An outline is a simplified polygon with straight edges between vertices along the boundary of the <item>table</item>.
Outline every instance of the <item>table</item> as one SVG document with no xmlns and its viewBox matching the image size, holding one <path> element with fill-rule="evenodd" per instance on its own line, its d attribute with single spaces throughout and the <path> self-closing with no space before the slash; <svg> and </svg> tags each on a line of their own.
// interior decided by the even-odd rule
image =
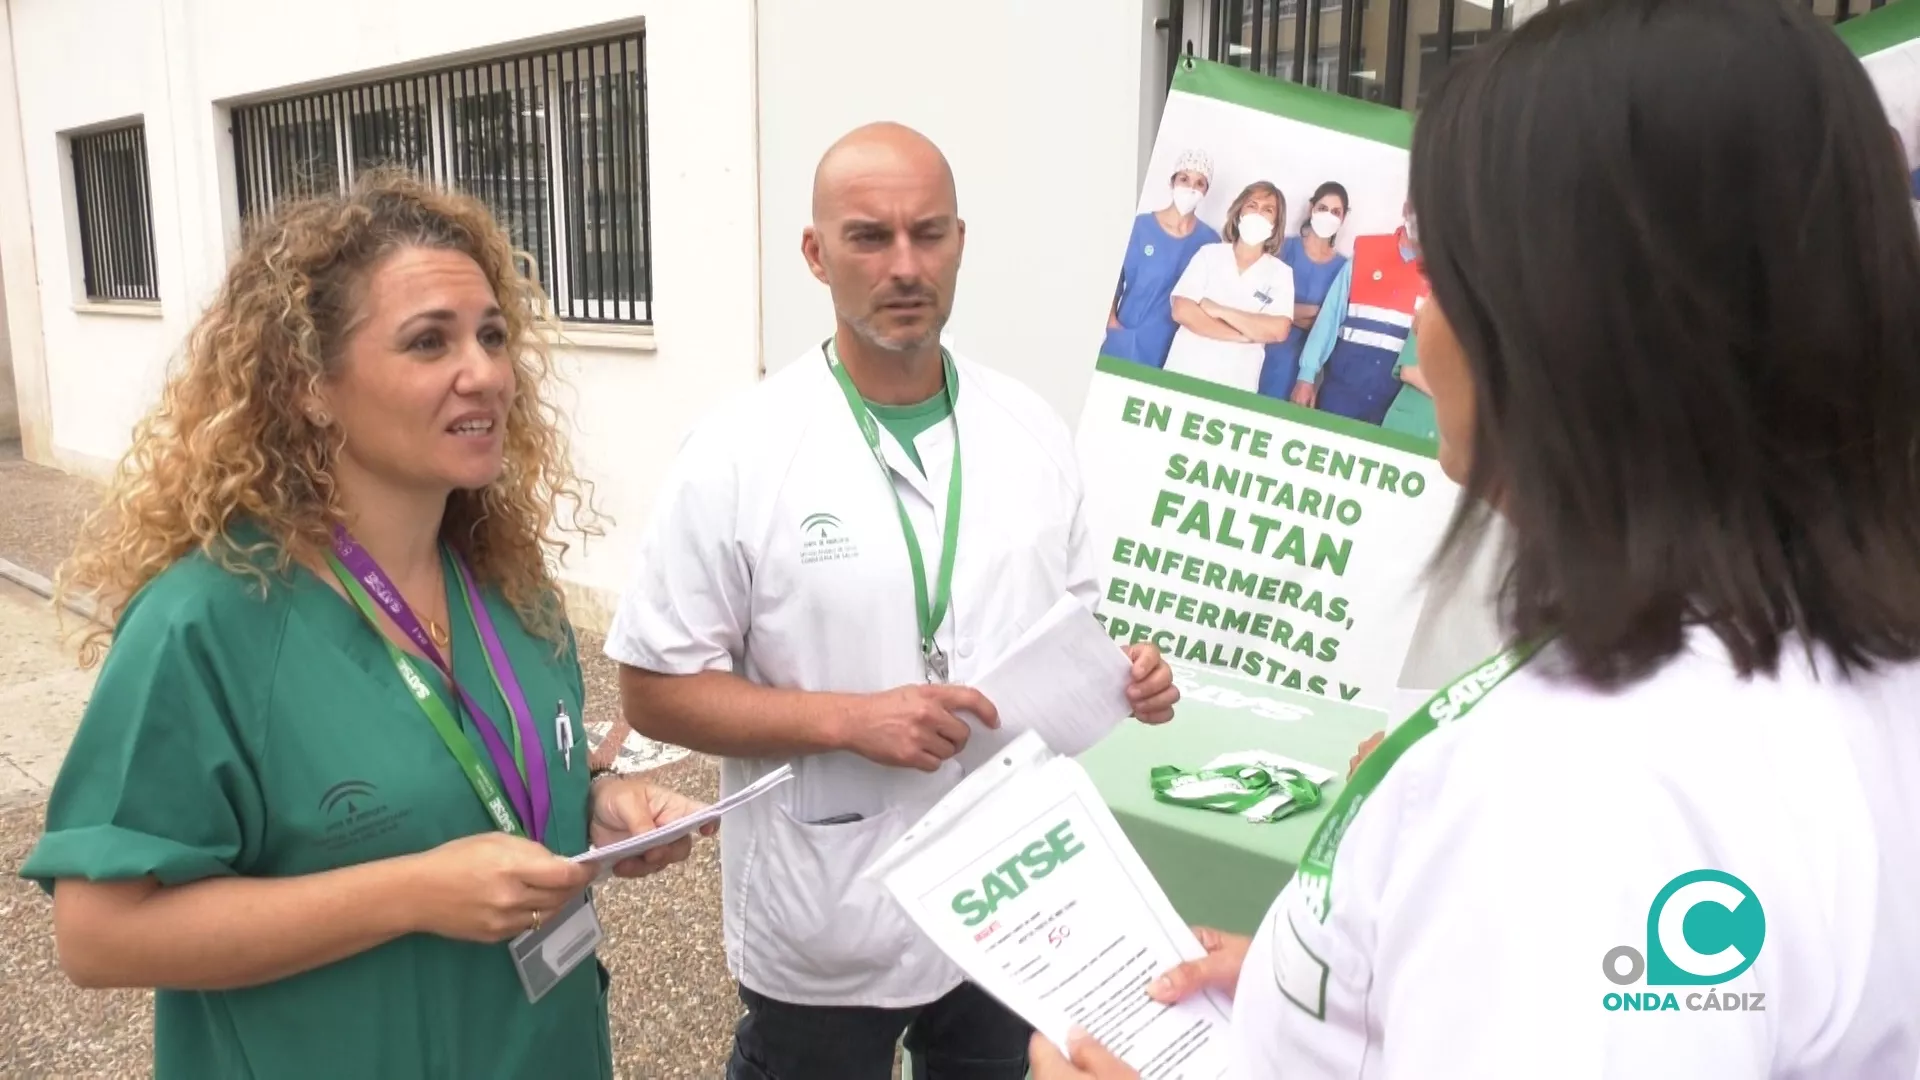
<svg viewBox="0 0 1920 1080">
<path fill-rule="evenodd" d="M 1277 688 L 1223 670 L 1174 666 L 1182 696 L 1174 721 L 1156 728 L 1130 721 L 1079 757 L 1122 828 L 1185 922 L 1252 935 L 1283 885 L 1290 879 L 1310 838 L 1341 788 L 1353 753 L 1365 738 L 1390 726 L 1386 712 Z M 1196 769 L 1223 752 L 1265 750 L 1335 771 L 1320 806 L 1274 823 L 1257 825 L 1234 815 L 1175 806 L 1154 800 L 1148 776 L 1155 764 Z"/>
</svg>

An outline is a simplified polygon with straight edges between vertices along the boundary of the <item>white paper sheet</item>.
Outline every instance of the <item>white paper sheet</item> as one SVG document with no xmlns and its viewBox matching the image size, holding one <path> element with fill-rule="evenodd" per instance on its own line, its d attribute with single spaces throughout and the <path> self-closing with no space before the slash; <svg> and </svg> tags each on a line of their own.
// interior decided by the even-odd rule
<svg viewBox="0 0 1920 1080">
<path fill-rule="evenodd" d="M 1161 1006 L 1145 994 L 1149 981 L 1181 962 L 1203 956 L 1203 950 L 1131 846 L 1083 768 L 1073 759 L 1052 753 L 1034 732 L 1027 732 L 962 782 L 868 868 L 927 935 L 974 981 L 1064 1049 L 1070 1025 L 1081 1025 L 1149 1080 L 1217 1080 L 1227 1074 L 1227 1033 L 1232 1010 L 1225 998 L 1208 993 L 1174 1006 Z"/>
<path fill-rule="evenodd" d="M 782 765 L 744 788 L 695 813 L 645 833 L 636 835 L 603 847 L 593 848 L 571 857 L 571 862 L 603 864 L 603 878 L 613 863 L 692 834 L 704 824 L 718 819 L 728 812 L 764 794 L 792 778 L 791 765 Z"/>
<path fill-rule="evenodd" d="M 972 733 L 957 759 L 965 773 L 974 771 L 1024 731 L 1034 731 L 1057 753 L 1073 757 L 1099 742 L 1132 712 L 1125 692 L 1130 680 L 1130 662 L 1092 612 L 1070 595 L 1065 595 L 970 684 L 996 706 L 1000 727 L 991 730 L 968 718 Z"/>
</svg>

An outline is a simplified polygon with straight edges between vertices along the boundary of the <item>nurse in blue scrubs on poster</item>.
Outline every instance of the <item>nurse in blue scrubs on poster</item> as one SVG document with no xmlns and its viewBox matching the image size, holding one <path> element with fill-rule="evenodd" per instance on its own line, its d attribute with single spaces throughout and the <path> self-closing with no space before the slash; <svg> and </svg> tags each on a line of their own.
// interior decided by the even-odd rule
<svg viewBox="0 0 1920 1080">
<path fill-rule="evenodd" d="M 1297 379 L 1301 353 L 1321 306 L 1348 259 L 1334 245 L 1349 210 L 1348 194 L 1343 185 L 1328 180 L 1314 191 L 1308 213 L 1296 235 L 1286 238 L 1278 257 L 1293 271 L 1295 295 L 1293 326 L 1286 340 L 1268 345 L 1258 389 L 1260 394 L 1285 400 L 1292 392 Z"/>
<path fill-rule="evenodd" d="M 1220 240 L 1218 230 L 1195 217 L 1195 209 L 1210 187 L 1212 163 L 1206 152 L 1190 148 L 1177 159 L 1170 181 L 1170 202 L 1162 209 L 1137 215 L 1130 235 L 1102 354 L 1162 368 L 1177 328 L 1171 313 L 1171 292 L 1197 249 Z"/>
</svg>

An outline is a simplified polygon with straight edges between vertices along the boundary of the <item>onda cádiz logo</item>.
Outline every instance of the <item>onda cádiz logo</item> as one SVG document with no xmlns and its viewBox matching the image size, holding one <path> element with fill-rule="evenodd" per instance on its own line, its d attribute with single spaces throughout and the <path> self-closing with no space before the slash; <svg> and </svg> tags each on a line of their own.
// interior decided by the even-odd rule
<svg viewBox="0 0 1920 1080">
<path fill-rule="evenodd" d="M 813 513 L 804 518 L 800 526 L 800 562 L 804 565 L 850 559 L 858 555 L 858 548 L 846 534 L 840 519 L 829 513 Z"/>
<path fill-rule="evenodd" d="M 1740 879 L 1723 871 L 1700 869 L 1673 878 L 1656 895 L 1647 914 L 1646 954 L 1628 944 L 1607 951 L 1602 964 L 1606 979 L 1619 986 L 1628 988 L 1643 979 L 1649 987 L 1687 986 L 1708 988 L 1726 983 L 1744 972 L 1756 961 L 1765 939 L 1766 918 L 1759 897 Z M 1613 1012 L 1690 1010 L 1765 1012 L 1764 994 L 1721 992 L 1707 989 L 1680 994 L 1673 991 L 1609 992 L 1603 998 L 1604 1009 Z"/>
</svg>

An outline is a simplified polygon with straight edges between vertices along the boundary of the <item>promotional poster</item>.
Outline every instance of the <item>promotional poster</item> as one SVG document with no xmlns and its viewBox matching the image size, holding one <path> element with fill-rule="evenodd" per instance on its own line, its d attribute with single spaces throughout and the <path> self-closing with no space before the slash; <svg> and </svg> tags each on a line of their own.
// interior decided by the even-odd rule
<svg viewBox="0 0 1920 1080">
<path fill-rule="evenodd" d="M 1116 641 L 1152 641 L 1176 661 L 1228 669 L 1282 688 L 1366 705 L 1394 700 L 1425 596 L 1422 574 L 1456 502 L 1457 489 L 1437 468 L 1433 408 L 1420 375 L 1412 321 L 1428 293 L 1406 197 L 1410 114 L 1206 62 L 1188 59 L 1176 74 L 1119 265 L 1107 328 L 1079 431 L 1091 526 L 1103 564 L 1102 618 Z"/>
</svg>

